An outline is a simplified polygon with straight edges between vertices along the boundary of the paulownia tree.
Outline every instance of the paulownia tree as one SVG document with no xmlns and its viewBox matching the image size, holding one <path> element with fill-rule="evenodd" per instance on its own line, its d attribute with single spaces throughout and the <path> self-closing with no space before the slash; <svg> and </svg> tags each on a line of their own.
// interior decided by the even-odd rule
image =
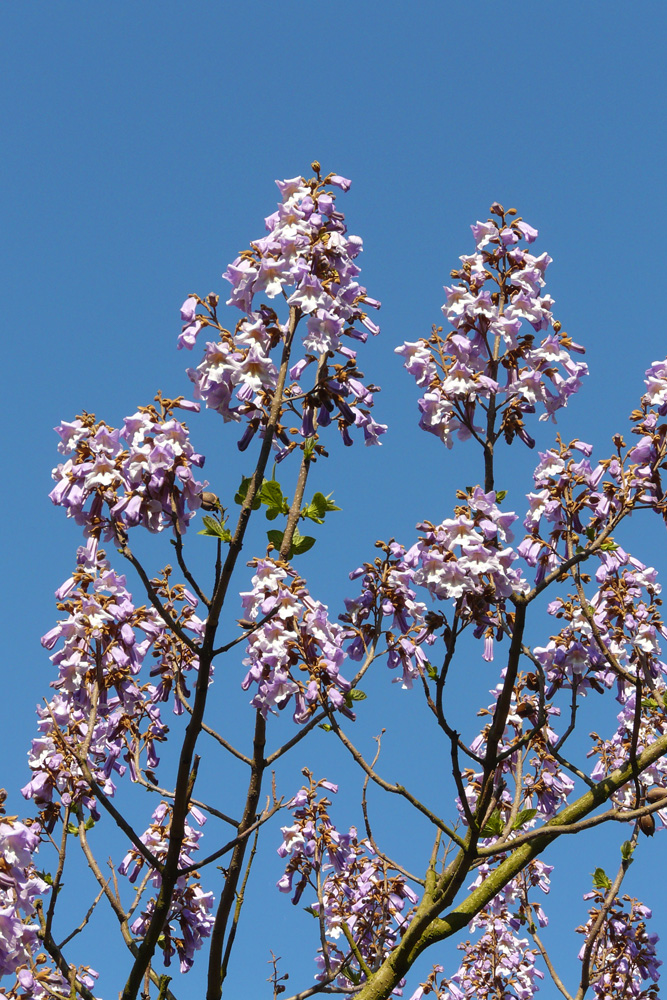
<svg viewBox="0 0 667 1000">
<path fill-rule="evenodd" d="M 314 176 L 278 182 L 281 202 L 260 237 L 225 272 L 239 320 L 225 327 L 217 294 L 187 296 L 179 348 L 205 347 L 190 375 L 195 401 L 158 395 L 115 428 L 85 412 L 58 427 L 61 454 L 51 498 L 83 532 L 74 570 L 57 592 L 58 622 L 42 639 L 55 669 L 51 695 L 40 708 L 23 795 L 35 806 L 32 818 L 0 816 L 0 969 L 8 998 L 94 997 L 97 975 L 77 952 L 80 930 L 108 910 L 118 929 L 118 984 L 123 1000 L 179 995 L 172 958 L 186 974 L 195 961 L 208 964 L 207 1000 L 220 998 L 257 850 L 279 851 L 278 888 L 308 909 L 291 911 L 312 933 L 316 967 L 292 999 L 335 993 L 370 1000 L 402 993 L 416 959 L 453 937 L 463 952 L 458 970 L 439 965 L 407 994 L 448 1000 L 532 998 L 545 974 L 565 998 L 656 997 L 659 965 L 647 907 L 622 891 L 634 852 L 667 816 L 667 667 L 659 657 L 663 626 L 656 571 L 620 547 L 623 522 L 631 515 L 666 518 L 662 479 L 666 450 L 667 362 L 652 363 L 627 441 L 618 433 L 608 454 L 593 459 L 591 444 L 554 437 L 540 454 L 525 501 L 496 489 L 496 455 L 507 445 L 534 447 L 532 419 L 549 420 L 578 390 L 587 371 L 581 348 L 564 333 L 543 290 L 550 256 L 532 254 L 538 231 L 496 202 L 489 221 L 472 226 L 475 247 L 452 273 L 443 310 L 447 325 L 397 349 L 421 392 L 419 426 L 450 448 L 462 441 L 479 454 L 481 483 L 460 489 L 451 516 L 438 523 L 423 518 L 411 540 L 381 542 L 351 574 L 350 596 L 335 614 L 310 593 L 296 566 L 315 540 L 305 529 L 337 509 L 331 494 L 308 491 L 310 469 L 326 458 L 329 435 L 374 446 L 387 428 L 372 417 L 377 389 L 358 368 L 357 347 L 380 331 L 370 315 L 379 305 L 359 282 L 361 239 L 348 233 L 336 199 L 350 182 L 313 164 Z M 382 730 L 382 705 L 362 701 L 361 678 L 385 664 L 403 681 L 404 698 L 417 699 L 454 784 L 449 800 L 427 799 L 384 776 L 380 751 L 368 756 L 355 737 L 355 712 L 362 711 Z M 579 981 L 562 979 L 542 940 L 551 843 L 601 825 L 618 830 L 619 871 L 596 870 L 581 940 Z M 335 827 L 333 777 L 304 768 L 302 789 L 281 786 L 280 767 L 287 754 L 308 765 L 308 738 L 323 727 L 359 768 L 363 789 L 358 830 Z M 239 432 L 238 448 L 254 456 L 254 470 L 225 496 L 212 492 L 183 418 L 202 403 Z M 430 827 L 432 848 L 426 857 L 392 858 L 367 806 L 370 787 L 402 803 L 406 820 Z M 216 670 L 224 664 L 226 684 L 239 684 L 249 695 L 247 744 L 238 748 L 207 712 Z M 245 797 L 204 800 L 197 781 L 201 753 L 225 756 L 247 776 Z M 462 704 L 446 696 L 457 669 L 474 678 L 475 655 L 497 673 L 490 705 L 474 679 L 467 684 L 482 721 L 474 740 L 463 739 Z M 100 888 L 82 922 L 72 928 L 57 902 L 67 870 L 87 864 Z M 601 735 L 577 733 L 577 712 L 583 699 L 616 699 L 616 722 Z M 171 537 L 174 564 L 154 574 L 136 554 L 141 531 Z M 124 837 L 126 851 L 107 867 L 96 852 L 94 827 L 104 822 Z M 266 548 L 240 560 L 249 523 L 265 516 L 273 523 Z M 191 570 L 192 528 L 213 554 L 207 581 Z M 274 957 L 266 995 L 287 995 L 287 975 Z M 143 790 L 134 809 L 119 805 L 118 782 Z M 554 625 L 539 645 L 528 634 L 530 615 L 542 628 L 547 610 Z M 280 743 L 273 715 L 292 715 L 294 731 Z M 223 607 L 239 618 L 233 630 L 223 626 Z M 174 750 L 159 764 L 158 749 L 168 738 Z M 158 803 L 148 820 L 146 788 Z"/>
</svg>

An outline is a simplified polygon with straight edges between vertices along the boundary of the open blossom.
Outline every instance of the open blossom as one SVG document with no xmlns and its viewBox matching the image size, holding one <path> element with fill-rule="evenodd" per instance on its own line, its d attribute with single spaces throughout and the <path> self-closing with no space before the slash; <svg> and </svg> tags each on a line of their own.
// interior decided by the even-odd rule
<svg viewBox="0 0 667 1000">
<path fill-rule="evenodd" d="M 468 601 L 472 613 L 477 615 L 477 599 L 486 593 L 486 602 L 491 588 L 496 600 L 507 598 L 513 593 L 527 591 L 527 584 L 518 568 L 514 566 L 518 556 L 509 543 L 513 538 L 510 526 L 518 518 L 514 513 L 502 511 L 495 502 L 495 493 L 486 494 L 478 487 L 471 493 L 468 507 L 462 509 L 454 518 L 445 520 L 439 525 L 425 524 L 420 526 L 426 533 L 406 554 L 406 560 L 415 566 L 414 582 L 424 587 L 436 598 L 443 600 L 463 600 L 464 607 Z"/>
</svg>

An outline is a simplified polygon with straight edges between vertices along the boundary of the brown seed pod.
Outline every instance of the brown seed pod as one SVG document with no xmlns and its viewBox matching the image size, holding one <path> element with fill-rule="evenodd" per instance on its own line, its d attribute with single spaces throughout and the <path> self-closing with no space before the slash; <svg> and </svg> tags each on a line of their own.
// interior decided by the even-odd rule
<svg viewBox="0 0 667 1000">
<path fill-rule="evenodd" d="M 653 815 L 647 814 L 639 818 L 639 829 L 647 836 L 653 836 L 655 832 L 655 821 Z"/>
<path fill-rule="evenodd" d="M 645 796 L 647 803 L 654 804 L 664 799 L 667 800 L 667 789 L 657 786 L 652 786 L 647 792 Z"/>
<path fill-rule="evenodd" d="M 519 717 L 524 718 L 532 715 L 534 711 L 534 707 L 531 702 L 525 701 L 517 705 L 516 713 Z"/>
<path fill-rule="evenodd" d="M 219 499 L 215 494 L 209 491 L 204 491 L 201 495 L 201 506 L 203 510 L 210 511 L 216 511 L 219 507 Z"/>
</svg>

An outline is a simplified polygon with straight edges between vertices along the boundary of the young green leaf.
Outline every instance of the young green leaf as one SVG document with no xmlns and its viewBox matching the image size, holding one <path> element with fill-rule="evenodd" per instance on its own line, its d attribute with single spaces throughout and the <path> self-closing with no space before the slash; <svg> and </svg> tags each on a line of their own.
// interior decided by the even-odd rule
<svg viewBox="0 0 667 1000">
<path fill-rule="evenodd" d="M 504 825 L 500 811 L 496 808 L 480 832 L 482 837 L 487 838 L 500 835 L 503 831 Z"/>
<path fill-rule="evenodd" d="M 197 534 L 217 537 L 226 542 L 231 541 L 231 531 L 211 516 L 204 516 L 201 521 L 204 525 L 204 529 Z"/>
<path fill-rule="evenodd" d="M 621 853 L 623 861 L 630 861 L 634 850 L 633 844 L 629 840 L 625 840 L 621 846 Z"/>
<path fill-rule="evenodd" d="M 341 509 L 330 500 L 331 494 L 325 496 L 320 492 L 316 492 L 311 502 L 307 506 L 302 509 L 301 514 L 302 518 L 308 518 L 317 523 L 323 523 L 325 516 L 328 511 L 336 511 Z"/>
<path fill-rule="evenodd" d="M 303 536 L 295 529 L 292 545 L 290 551 L 290 558 L 294 555 L 302 554 L 312 548 L 316 540 L 313 536 Z"/>
<path fill-rule="evenodd" d="M 243 505 L 244 501 L 245 501 L 252 478 L 250 477 L 242 477 L 241 483 L 234 498 L 235 502 L 239 505 Z M 261 505 L 261 501 L 258 490 L 258 493 L 255 497 L 252 504 L 252 510 L 257 510 Z"/>
<path fill-rule="evenodd" d="M 537 813 L 537 808 L 523 809 L 519 812 L 513 824 L 512 829 L 517 830 L 526 823 L 533 819 Z"/>
<path fill-rule="evenodd" d="M 358 701 L 365 700 L 367 697 L 366 693 L 359 689 L 356 688 L 349 691 L 349 696 L 352 701 Z"/>
<path fill-rule="evenodd" d="M 607 890 L 611 887 L 612 883 L 602 867 L 598 867 L 592 875 L 594 888 L 602 890 Z"/>
<path fill-rule="evenodd" d="M 303 450 L 303 455 L 306 460 L 310 459 L 313 455 L 316 441 L 316 437 L 308 437 L 304 443 Z"/>
</svg>

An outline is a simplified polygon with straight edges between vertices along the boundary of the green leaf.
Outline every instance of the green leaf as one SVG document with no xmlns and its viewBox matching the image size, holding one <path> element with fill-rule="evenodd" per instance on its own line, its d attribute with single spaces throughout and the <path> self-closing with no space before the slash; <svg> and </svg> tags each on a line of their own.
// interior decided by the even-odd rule
<svg viewBox="0 0 667 1000">
<path fill-rule="evenodd" d="M 87 831 L 91 829 L 95 826 L 95 821 L 91 816 L 85 821 L 84 825 L 84 829 Z"/>
<path fill-rule="evenodd" d="M 500 835 L 503 831 L 504 825 L 500 812 L 497 808 L 492 814 L 489 819 L 480 832 L 482 837 L 487 838 Z"/>
<path fill-rule="evenodd" d="M 365 700 L 367 697 L 366 693 L 359 689 L 355 688 L 355 689 L 350 690 L 349 695 L 352 701 L 358 701 Z"/>
<path fill-rule="evenodd" d="M 226 542 L 231 541 L 231 532 L 212 516 L 204 516 L 201 521 L 204 525 L 204 529 L 197 534 L 217 537 Z"/>
<path fill-rule="evenodd" d="M 325 731 L 325 732 L 329 732 L 332 731 L 332 727 L 329 723 L 319 724 L 319 728 Z"/>
<path fill-rule="evenodd" d="M 607 890 L 611 888 L 612 882 L 605 872 L 603 868 L 599 867 L 598 866 L 592 876 L 594 888 L 598 889 Z"/>
<path fill-rule="evenodd" d="M 311 536 L 303 536 L 295 529 L 290 549 L 286 557 L 290 559 L 309 550 L 315 543 L 315 539 Z M 285 532 L 274 529 L 267 532 L 267 536 L 273 548 L 279 551 L 282 545 Z"/>
<path fill-rule="evenodd" d="M 316 540 L 313 536 L 303 536 L 295 529 L 292 545 L 290 551 L 290 558 L 294 555 L 302 554 L 312 548 Z"/>
<path fill-rule="evenodd" d="M 316 492 L 310 504 L 303 508 L 301 512 L 301 516 L 312 520 L 317 523 L 323 523 L 326 513 L 330 511 L 337 511 L 341 509 L 330 500 L 331 494 L 325 496 L 320 492 Z"/>
<path fill-rule="evenodd" d="M 274 549 L 279 552 L 283 541 L 284 531 L 274 530 L 267 531 L 268 538 Z"/>
<path fill-rule="evenodd" d="M 526 823 L 533 819 L 537 813 L 537 809 L 533 808 L 520 810 L 513 824 L 512 829 L 517 830 Z"/>
<path fill-rule="evenodd" d="M 359 985 L 361 981 L 361 972 L 354 969 L 347 965 L 342 971 L 346 978 L 350 980 L 355 986 Z"/>
<path fill-rule="evenodd" d="M 438 670 L 434 665 L 429 662 L 427 662 L 425 666 L 426 671 L 429 678 L 434 681 L 438 681 Z"/>
<path fill-rule="evenodd" d="M 261 502 L 270 507 L 280 507 L 285 503 L 280 484 L 274 480 L 265 480 L 259 492 Z"/>
<path fill-rule="evenodd" d="M 611 552 L 616 551 L 619 547 L 614 541 L 610 539 L 603 542 L 600 546 L 600 551 L 607 551 Z"/>
<path fill-rule="evenodd" d="M 259 493 L 260 501 L 267 506 L 266 516 L 268 520 L 273 520 L 281 514 L 289 514 L 289 505 L 282 492 L 281 485 L 274 479 L 264 481 Z"/>
<path fill-rule="evenodd" d="M 589 526 L 585 529 L 584 533 L 589 540 L 592 541 L 595 539 L 595 530 L 593 526 Z"/>
<path fill-rule="evenodd" d="M 303 455 L 306 460 L 311 458 L 314 452 L 316 441 L 316 437 L 308 437 L 304 443 L 303 450 Z"/>
<path fill-rule="evenodd" d="M 631 858 L 634 850 L 634 848 L 631 841 L 627 840 L 621 845 L 621 855 L 623 860 L 628 862 Z"/>
<path fill-rule="evenodd" d="M 79 831 L 77 825 L 69 821 L 67 828 L 67 833 L 76 837 L 78 837 Z"/>
<path fill-rule="evenodd" d="M 305 912 L 309 913 L 312 917 L 318 918 L 319 916 L 317 912 L 310 906 L 307 906 L 303 908 Z"/>
<path fill-rule="evenodd" d="M 501 490 L 496 492 L 496 502 L 500 503 L 503 499 L 504 500 L 507 495 L 508 490 Z"/>
<path fill-rule="evenodd" d="M 242 477 L 241 483 L 234 498 L 235 502 L 239 505 L 243 505 L 246 498 L 252 477 Z M 257 510 L 261 505 L 261 500 L 259 494 L 255 496 L 252 505 L 252 510 Z"/>
</svg>

